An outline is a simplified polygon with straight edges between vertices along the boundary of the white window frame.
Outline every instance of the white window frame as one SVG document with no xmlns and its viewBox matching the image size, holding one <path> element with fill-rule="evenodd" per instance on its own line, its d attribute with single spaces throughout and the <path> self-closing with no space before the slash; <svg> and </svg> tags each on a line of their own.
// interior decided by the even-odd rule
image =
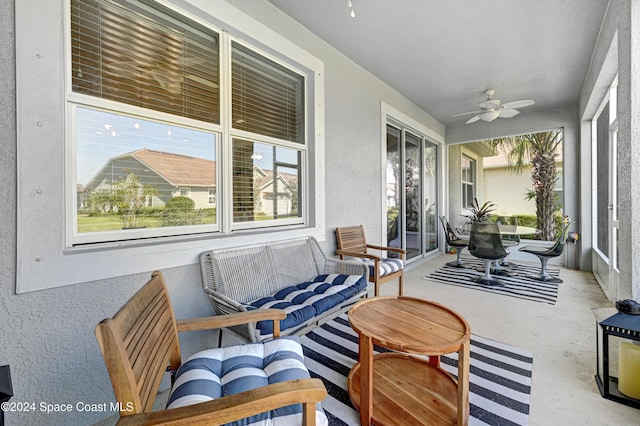
<svg viewBox="0 0 640 426">
<path fill-rule="evenodd" d="M 67 32 L 70 6 L 68 0 L 22 0 L 16 3 L 16 46 L 18 162 L 18 258 L 16 292 L 20 293 L 92 281 L 197 263 L 199 254 L 207 249 L 237 246 L 310 235 L 325 240 L 324 175 L 324 67 L 323 62 L 259 22 L 222 0 L 160 0 L 159 3 L 203 24 L 216 27 L 244 40 L 262 54 L 272 52 L 271 57 L 286 57 L 295 68 L 304 72 L 308 90 L 305 94 L 306 139 L 307 143 L 306 167 L 307 193 L 302 202 L 308 215 L 304 224 L 274 229 L 244 230 L 224 233 L 165 237 L 160 241 L 137 240 L 77 246 L 70 245 L 67 234 L 70 211 L 65 184 L 71 165 L 65 160 L 68 154 L 65 98 L 67 67 Z M 224 215 L 218 220 L 225 230 L 231 230 L 231 217 Z M 219 202 L 229 202 L 230 190 L 225 190 Z M 221 140 L 222 147 L 229 147 L 231 140 Z M 224 92 L 231 82 L 220 82 Z M 232 167 L 228 159 L 221 168 Z M 228 148 L 218 155 L 230 155 Z M 176 7 L 178 3 L 189 11 Z"/>
<path fill-rule="evenodd" d="M 464 199 L 466 191 L 465 192 L 466 187 L 471 186 L 473 191 L 473 197 L 471 198 L 477 197 L 478 164 L 478 160 L 462 152 L 461 157 L 461 165 L 466 158 L 470 163 L 471 172 L 473 175 L 471 181 L 463 179 L 462 166 L 461 169 L 461 197 L 462 195 L 461 203 L 462 207 L 466 209 L 471 205 L 465 205 Z"/>
</svg>

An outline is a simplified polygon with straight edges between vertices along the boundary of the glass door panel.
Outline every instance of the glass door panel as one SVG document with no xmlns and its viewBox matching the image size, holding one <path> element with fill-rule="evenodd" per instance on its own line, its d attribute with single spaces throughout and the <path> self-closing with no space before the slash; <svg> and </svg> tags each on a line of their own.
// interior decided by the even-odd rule
<svg viewBox="0 0 640 426">
<path fill-rule="evenodd" d="M 405 132 L 405 212 L 406 234 L 406 258 L 410 259 L 421 254 L 421 236 L 422 232 L 421 221 L 422 214 L 421 179 L 421 138 L 410 133 Z"/>
<path fill-rule="evenodd" d="M 438 207 L 437 202 L 438 198 L 437 187 L 438 168 L 437 145 L 425 139 L 424 152 L 423 177 L 425 215 L 424 213 L 425 253 L 437 248 L 438 234 Z"/>
<path fill-rule="evenodd" d="M 385 190 L 386 198 L 387 226 L 387 238 L 386 245 L 392 247 L 404 247 L 401 237 L 402 224 L 400 220 L 400 212 L 402 184 L 401 177 L 401 130 L 388 124 L 387 128 L 386 167 L 386 186 Z"/>
</svg>

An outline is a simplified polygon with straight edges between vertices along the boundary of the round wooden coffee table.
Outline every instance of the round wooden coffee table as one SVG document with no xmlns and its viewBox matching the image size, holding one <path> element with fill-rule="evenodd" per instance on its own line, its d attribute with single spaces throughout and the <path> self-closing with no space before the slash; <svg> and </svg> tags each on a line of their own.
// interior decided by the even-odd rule
<svg viewBox="0 0 640 426">
<path fill-rule="evenodd" d="M 351 400 L 360 413 L 361 424 L 368 426 L 373 423 L 378 425 L 467 425 L 469 415 L 469 368 L 470 328 L 465 319 L 453 311 L 437 303 L 421 299 L 401 296 L 367 298 L 353 306 L 349 312 L 350 325 L 359 335 L 359 360 L 348 375 L 348 389 Z M 439 366 L 440 355 L 458 352 L 458 381 Z M 373 345 L 397 351 L 373 355 Z M 410 354 L 429 355 L 429 361 Z"/>
</svg>

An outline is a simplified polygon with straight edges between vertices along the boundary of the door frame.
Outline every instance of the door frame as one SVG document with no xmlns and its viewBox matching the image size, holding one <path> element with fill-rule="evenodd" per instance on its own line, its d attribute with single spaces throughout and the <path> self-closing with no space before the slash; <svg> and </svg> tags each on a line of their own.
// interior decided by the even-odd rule
<svg viewBox="0 0 640 426">
<path fill-rule="evenodd" d="M 436 202 L 436 218 L 440 216 L 444 211 L 444 186 L 445 182 L 444 171 L 444 134 L 440 134 L 414 119 L 385 103 L 381 101 L 381 154 L 380 158 L 381 176 L 381 181 L 380 185 L 382 196 L 381 200 L 386 200 L 386 192 L 387 184 L 386 173 L 387 151 L 387 125 L 391 125 L 410 132 L 413 134 L 421 137 L 423 142 L 420 148 L 421 156 L 424 154 L 424 138 L 435 145 L 437 150 L 437 178 L 436 189 L 437 193 Z M 436 248 L 426 253 L 422 253 L 422 247 L 419 255 L 407 261 L 408 264 L 418 260 L 432 257 L 441 254 L 441 248 L 440 227 L 436 224 L 437 235 L 436 242 Z M 387 224 L 387 211 L 385 202 L 381 212 L 381 228 L 380 241 L 386 242 Z M 400 236 L 404 238 L 404 230 Z M 423 184 L 420 191 L 424 191 Z M 424 212 L 421 208 L 421 217 Z M 405 225 L 403 221 L 403 230 Z M 406 244 L 403 240 L 402 244 Z"/>
<path fill-rule="evenodd" d="M 592 251 L 592 271 L 607 298 L 611 301 L 618 299 L 619 289 L 618 246 L 617 191 L 618 172 L 617 163 L 617 136 L 618 132 L 617 109 L 617 76 L 608 89 L 592 119 L 592 156 L 594 165 L 592 169 L 592 233 L 594 237 Z M 597 194 L 598 190 L 597 173 L 597 121 L 605 107 L 609 107 L 609 123 L 607 132 L 608 154 L 608 188 L 607 211 L 607 255 L 598 248 L 598 223 Z"/>
</svg>

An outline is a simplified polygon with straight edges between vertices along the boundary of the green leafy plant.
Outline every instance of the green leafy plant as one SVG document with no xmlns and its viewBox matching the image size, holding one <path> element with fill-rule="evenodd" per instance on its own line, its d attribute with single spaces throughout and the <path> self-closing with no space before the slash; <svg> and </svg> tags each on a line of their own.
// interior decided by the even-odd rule
<svg viewBox="0 0 640 426">
<path fill-rule="evenodd" d="M 139 227 L 138 218 L 140 211 L 144 206 L 146 198 L 158 194 L 157 190 L 153 185 L 147 184 L 142 184 L 139 178 L 132 172 L 127 170 L 127 176 L 113 183 L 114 192 L 117 202 L 117 213 L 122 216 L 123 226 L 124 229 Z"/>
<path fill-rule="evenodd" d="M 476 222 L 488 220 L 491 216 L 491 212 L 494 211 L 495 204 L 490 201 L 485 202 L 481 207 L 476 197 L 474 197 L 470 208 L 467 209 L 472 213 L 468 215 L 461 215 L 469 219 L 469 222 Z"/>
</svg>

